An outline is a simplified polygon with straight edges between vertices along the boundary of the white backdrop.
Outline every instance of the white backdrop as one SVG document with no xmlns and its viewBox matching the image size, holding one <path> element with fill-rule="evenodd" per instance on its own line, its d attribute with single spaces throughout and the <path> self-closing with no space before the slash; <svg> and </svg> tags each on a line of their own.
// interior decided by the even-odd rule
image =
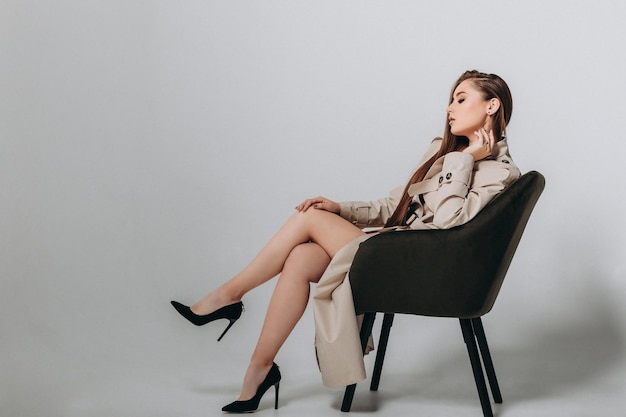
<svg viewBox="0 0 626 417">
<path fill-rule="evenodd" d="M 626 376 L 624 363 L 626 250 L 623 175 L 626 68 L 624 52 L 626 5 L 613 1 L 349 1 L 44 1 L 0 0 L 0 416 L 96 415 L 99 407 L 113 413 L 125 386 L 146 379 L 168 391 L 171 372 L 187 372 L 188 377 L 211 380 L 211 365 L 221 361 L 233 367 L 228 382 L 237 387 L 261 323 L 272 284 L 246 296 L 246 316 L 216 348 L 214 339 L 220 330 L 187 328 L 167 303 L 172 298 L 191 303 L 245 265 L 303 198 L 321 194 L 335 200 L 376 199 L 406 180 L 431 138 L 442 133 L 449 88 L 466 68 L 499 73 L 511 86 L 515 105 L 509 135 L 512 154 L 522 171 L 537 170 L 546 175 L 547 187 L 535 210 L 490 320 L 496 361 L 526 354 L 528 359 L 545 358 L 527 372 L 556 390 L 583 390 L 603 376 L 611 396 Z M 285 369 L 317 377 L 312 348 L 312 322 L 309 311 L 280 356 Z M 413 332 L 417 349 L 436 358 L 437 351 Z M 167 402 L 144 393 L 155 409 Z M 520 383 L 533 396 L 532 381 Z M 520 370 L 509 364 L 504 370 L 519 375 Z"/>
</svg>

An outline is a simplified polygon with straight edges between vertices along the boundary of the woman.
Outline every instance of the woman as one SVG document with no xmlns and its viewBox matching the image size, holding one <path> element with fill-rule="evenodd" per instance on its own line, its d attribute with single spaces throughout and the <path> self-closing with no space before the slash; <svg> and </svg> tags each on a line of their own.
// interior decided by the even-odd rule
<svg viewBox="0 0 626 417">
<path fill-rule="evenodd" d="M 226 412 L 249 412 L 257 409 L 260 399 L 269 388 L 275 386 L 277 408 L 280 371 L 273 361 L 279 350 L 305 310 L 309 297 L 310 283 L 318 283 L 315 292 L 316 349 L 324 383 L 330 386 L 342 386 L 357 382 L 365 377 L 349 283 L 346 275 L 359 243 L 373 235 L 364 233 L 361 228 L 377 226 L 400 230 L 449 228 L 469 221 L 496 195 L 521 175 L 509 155 L 505 132 L 512 113 L 512 99 L 508 86 L 499 76 L 467 70 L 457 81 L 451 92 L 443 138 L 435 139 L 415 172 L 403 188 L 394 189 L 388 197 L 377 201 L 337 203 L 322 197 L 307 199 L 296 207 L 296 211 L 244 270 L 190 307 L 171 301 L 177 311 L 194 324 L 201 325 L 219 319 L 228 319 L 229 323 L 221 338 L 240 316 L 243 309 L 242 298 L 244 294 L 281 273 L 271 299 L 261 333 L 244 378 L 241 393 L 238 400 L 224 407 Z"/>
</svg>

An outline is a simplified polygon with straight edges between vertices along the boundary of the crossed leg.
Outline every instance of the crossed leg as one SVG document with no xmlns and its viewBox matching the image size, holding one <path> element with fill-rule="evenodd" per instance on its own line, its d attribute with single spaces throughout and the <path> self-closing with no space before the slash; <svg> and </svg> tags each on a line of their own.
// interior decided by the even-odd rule
<svg viewBox="0 0 626 417">
<path fill-rule="evenodd" d="M 271 298 L 262 329 L 245 376 L 239 400 L 245 400 L 254 396 L 257 388 L 267 374 L 278 352 L 305 311 L 308 302 L 310 290 L 310 283 L 317 283 L 331 260 L 327 253 L 317 243 L 303 243 L 292 250 L 286 261 Z"/>
<path fill-rule="evenodd" d="M 339 249 L 352 240 L 363 234 L 361 230 L 346 220 L 332 213 L 322 210 L 310 209 L 305 212 L 298 212 L 292 215 L 256 256 L 243 270 L 212 292 L 208 294 L 197 303 L 191 306 L 191 310 L 195 313 L 201 315 L 207 314 L 227 305 L 240 301 L 244 294 L 269 280 L 281 272 L 287 258 L 293 249 L 302 243 L 313 242 L 319 245 L 331 259 Z"/>
<path fill-rule="evenodd" d="M 281 273 L 270 302 L 262 330 L 245 376 L 239 401 L 252 398 L 269 370 L 278 351 L 301 317 L 307 305 L 311 282 L 316 283 L 338 250 L 354 239 L 362 235 L 362 231 L 344 219 L 334 214 L 323 210 L 310 209 L 305 212 L 298 212 L 291 216 L 283 226 L 242 271 L 191 307 L 195 314 L 207 314 L 224 306 L 241 300 L 244 294 Z"/>
</svg>

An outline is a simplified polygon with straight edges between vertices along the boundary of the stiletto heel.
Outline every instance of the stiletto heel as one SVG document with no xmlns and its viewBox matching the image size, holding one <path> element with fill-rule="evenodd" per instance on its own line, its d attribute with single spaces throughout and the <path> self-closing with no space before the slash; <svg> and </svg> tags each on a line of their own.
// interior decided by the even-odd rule
<svg viewBox="0 0 626 417">
<path fill-rule="evenodd" d="M 229 324 L 218 339 L 219 342 L 226 333 L 240 317 L 244 309 L 243 303 L 241 302 L 234 303 L 221 308 L 207 315 L 197 315 L 187 306 L 176 301 L 171 301 L 172 306 L 184 317 L 196 326 L 201 326 L 216 320 L 223 319 L 229 319 Z"/>
<path fill-rule="evenodd" d="M 233 325 L 237 320 L 238 319 L 229 319 L 229 323 L 228 325 L 222 333 L 217 340 L 219 342 L 228 331 Z"/>
<path fill-rule="evenodd" d="M 279 390 L 280 382 L 280 381 L 274 385 L 275 389 L 275 409 L 278 409 Z"/>
<path fill-rule="evenodd" d="M 255 394 L 251 399 L 243 401 L 235 401 L 222 408 L 222 412 L 235 413 L 248 413 L 257 410 L 261 399 L 270 387 L 275 386 L 275 409 L 278 409 L 279 385 L 280 385 L 281 375 L 277 364 L 274 362 L 263 382 L 259 386 Z"/>
</svg>

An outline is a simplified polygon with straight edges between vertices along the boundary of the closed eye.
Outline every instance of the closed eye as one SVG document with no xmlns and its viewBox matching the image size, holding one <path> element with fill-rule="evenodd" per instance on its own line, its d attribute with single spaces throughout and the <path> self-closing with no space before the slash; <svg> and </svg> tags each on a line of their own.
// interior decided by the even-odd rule
<svg viewBox="0 0 626 417">
<path fill-rule="evenodd" d="M 467 94 L 465 91 L 459 91 L 454 95 L 457 100 L 457 103 L 461 104 L 462 103 L 465 101 L 465 98 Z"/>
</svg>

